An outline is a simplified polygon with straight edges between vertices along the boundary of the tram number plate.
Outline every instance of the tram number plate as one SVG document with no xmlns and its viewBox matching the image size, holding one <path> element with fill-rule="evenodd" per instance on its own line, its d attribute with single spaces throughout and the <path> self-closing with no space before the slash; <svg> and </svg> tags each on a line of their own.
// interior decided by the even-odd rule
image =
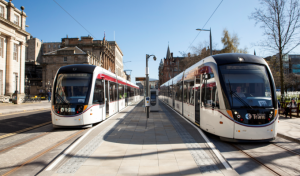
<svg viewBox="0 0 300 176">
<path fill-rule="evenodd" d="M 75 108 L 61 108 L 61 112 L 75 112 Z"/>
</svg>

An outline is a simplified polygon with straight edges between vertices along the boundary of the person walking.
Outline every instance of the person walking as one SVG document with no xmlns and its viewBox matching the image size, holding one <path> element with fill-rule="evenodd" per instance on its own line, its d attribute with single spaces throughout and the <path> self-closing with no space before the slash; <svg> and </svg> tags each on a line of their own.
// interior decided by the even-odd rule
<svg viewBox="0 0 300 176">
<path fill-rule="evenodd" d="M 49 89 L 47 93 L 48 98 L 48 102 L 50 102 L 51 98 L 51 93 Z"/>
</svg>

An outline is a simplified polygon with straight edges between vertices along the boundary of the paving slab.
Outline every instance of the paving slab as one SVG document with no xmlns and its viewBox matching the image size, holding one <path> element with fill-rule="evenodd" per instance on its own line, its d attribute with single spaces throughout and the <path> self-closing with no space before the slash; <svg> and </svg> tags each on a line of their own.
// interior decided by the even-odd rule
<svg viewBox="0 0 300 176">
<path fill-rule="evenodd" d="M 165 105 L 160 103 L 160 112 L 151 112 L 148 120 L 141 102 L 131 111 L 127 113 L 123 113 L 123 116 L 118 115 L 109 119 L 110 122 L 89 141 L 85 141 L 81 148 L 58 165 L 50 172 L 43 171 L 40 175 L 62 175 L 66 176 L 73 175 L 173 175 L 237 175 L 235 171 L 230 172 L 224 167 L 196 129 L 174 112 Z"/>
<path fill-rule="evenodd" d="M 3 114 L 15 113 L 20 112 L 29 111 L 45 109 L 50 109 L 51 107 L 51 106 L 50 102 L 46 101 L 40 101 L 42 102 L 26 103 L 21 104 L 5 103 L 0 103 L 0 115 Z"/>
<path fill-rule="evenodd" d="M 291 118 L 285 118 L 284 116 L 280 116 L 280 119 L 278 127 L 278 136 L 281 137 L 286 138 L 290 140 L 293 140 L 297 142 L 300 142 L 300 118 L 293 117 Z"/>
</svg>

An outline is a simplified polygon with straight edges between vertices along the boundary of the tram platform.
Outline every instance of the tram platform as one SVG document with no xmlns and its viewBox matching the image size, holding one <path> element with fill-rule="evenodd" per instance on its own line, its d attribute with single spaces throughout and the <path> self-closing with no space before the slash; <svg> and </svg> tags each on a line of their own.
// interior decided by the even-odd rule
<svg viewBox="0 0 300 176">
<path fill-rule="evenodd" d="M 168 175 L 172 176 L 183 175 L 239 175 L 230 166 L 226 160 L 220 155 L 219 151 L 215 149 L 213 144 L 209 142 L 205 135 L 201 134 L 197 128 L 189 122 L 184 119 L 174 111 L 161 102 L 158 112 L 150 112 L 150 116 L 148 120 L 144 111 L 143 101 L 136 104 L 126 107 L 122 111 L 106 120 L 91 128 L 62 154 L 52 161 L 39 175 L 42 176 L 77 176 L 87 175 L 91 176 L 114 175 L 128 175 L 132 176 L 137 175 Z"/>
<path fill-rule="evenodd" d="M 284 116 L 280 116 L 278 128 L 278 133 L 276 134 L 280 137 L 286 138 L 286 139 L 298 142 L 300 143 L 300 118 L 295 117 L 289 118 L 285 118 Z"/>
</svg>

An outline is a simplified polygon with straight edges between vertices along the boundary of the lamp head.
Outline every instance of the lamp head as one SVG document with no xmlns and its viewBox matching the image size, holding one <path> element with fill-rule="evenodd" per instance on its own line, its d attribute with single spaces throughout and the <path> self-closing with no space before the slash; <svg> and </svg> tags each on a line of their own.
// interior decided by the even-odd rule
<svg viewBox="0 0 300 176">
<path fill-rule="evenodd" d="M 156 61 L 156 56 L 153 57 L 154 61 Z"/>
</svg>

